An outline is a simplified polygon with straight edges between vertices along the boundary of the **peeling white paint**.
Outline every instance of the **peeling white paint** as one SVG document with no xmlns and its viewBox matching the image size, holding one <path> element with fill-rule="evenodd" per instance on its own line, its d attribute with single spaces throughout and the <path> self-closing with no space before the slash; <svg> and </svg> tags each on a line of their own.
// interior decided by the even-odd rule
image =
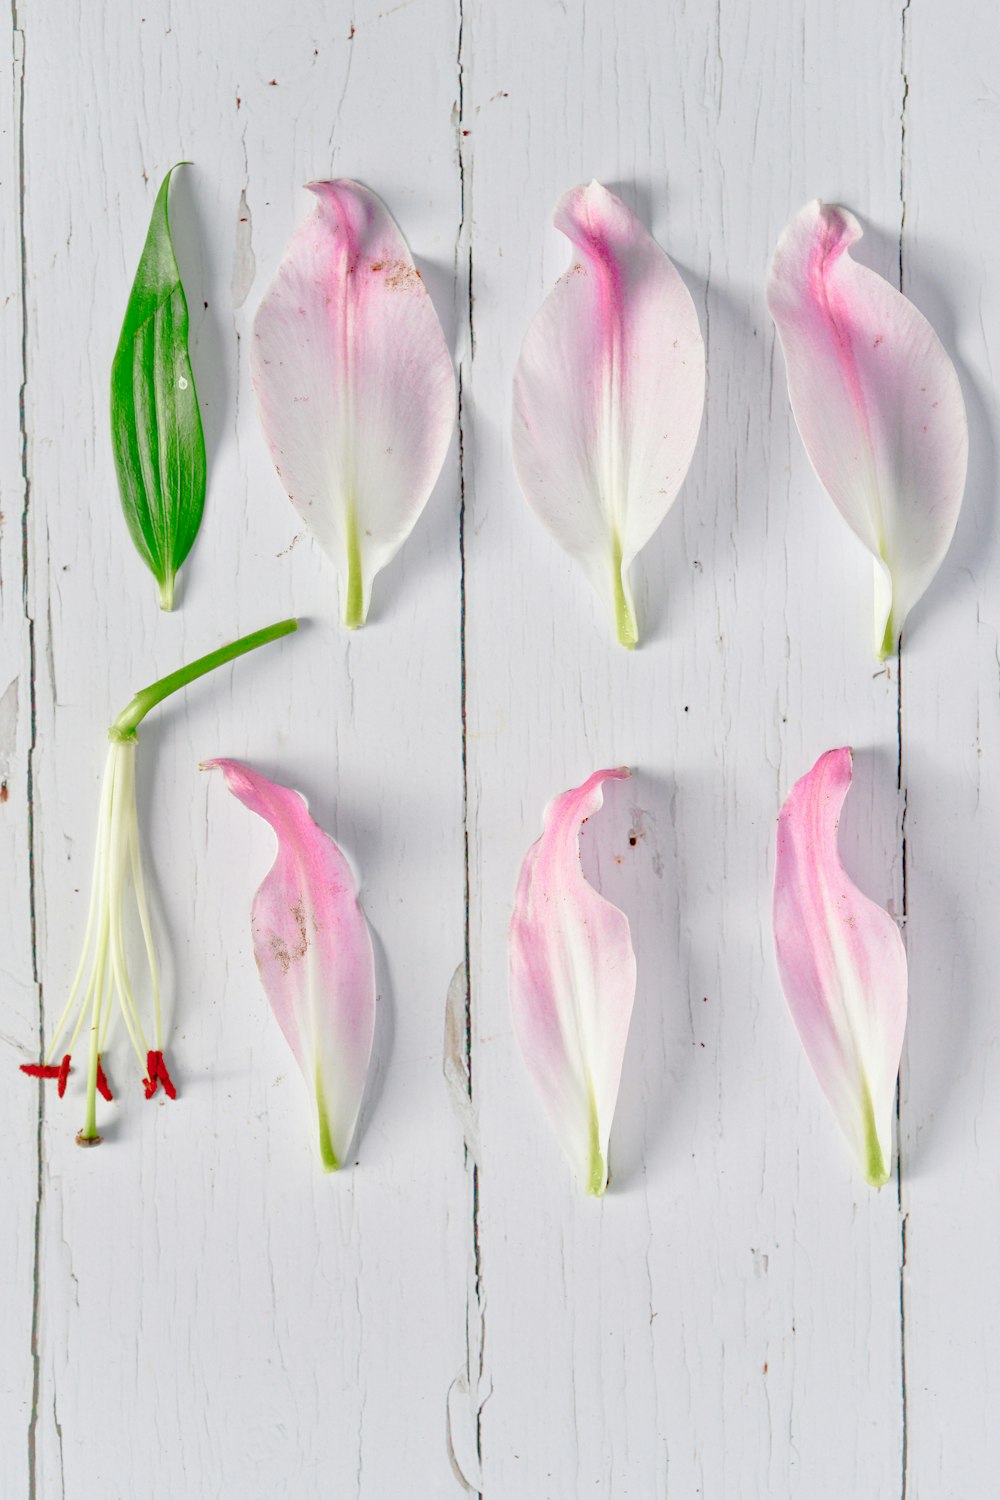
<svg viewBox="0 0 1000 1500">
<path fill-rule="evenodd" d="M 0 820 L 4 1186 L 0 1233 L 0 1434 L 6 1487 L 15 1495 L 390 1499 L 483 1493 L 485 1500 L 843 1499 L 964 1500 L 991 1493 L 1000 1464 L 997 1400 L 1000 1081 L 994 956 L 1000 745 L 993 601 L 1000 597 L 993 504 L 1000 360 L 1000 216 L 983 186 L 1000 151 L 1000 119 L 987 86 L 997 43 L 994 7 L 920 0 L 602 6 L 593 0 L 423 0 L 378 18 L 345 2 L 146 0 L 139 16 L 17 1 L 3 25 L 12 68 L 0 90 L 0 559 L 0 741 L 12 794 Z M 858 1184 L 798 1048 L 774 976 L 769 922 L 771 838 L 781 796 L 824 748 L 853 740 L 872 803 L 843 833 L 845 859 L 861 887 L 902 911 L 901 836 L 896 805 L 898 673 L 872 674 L 869 580 L 851 537 L 819 493 L 795 434 L 761 290 L 775 239 L 792 212 L 816 192 L 842 197 L 865 218 L 867 262 L 894 276 L 902 247 L 906 287 L 960 359 L 974 430 L 969 492 L 953 550 L 904 643 L 902 708 L 911 1012 L 900 1098 L 906 1246 L 897 1200 Z M 288 549 L 294 522 L 262 447 L 232 321 L 310 207 L 301 184 L 337 170 L 364 179 L 399 216 L 462 370 L 465 588 L 460 590 L 457 457 L 392 571 L 378 620 L 349 638 L 336 621 L 330 572 L 312 547 Z M 522 506 L 509 463 L 510 378 L 525 325 L 567 262 L 550 214 L 560 192 L 595 173 L 624 195 L 678 263 L 699 307 L 710 355 L 705 429 L 678 505 L 637 566 L 644 645 L 622 654 L 589 592 Z M 550 794 L 616 762 L 636 768 L 634 847 L 621 846 L 640 978 L 605 1201 L 584 1201 L 551 1146 L 510 1035 L 505 934 L 516 872 Z M 380 959 L 380 1068 L 354 1166 L 330 1179 L 317 1172 L 305 1098 L 273 1083 L 288 1061 L 252 967 L 248 910 L 270 850 L 197 779 L 198 760 L 236 752 L 309 793 L 315 813 L 357 854 Z M 79 1074 L 45 1104 L 39 1178 L 37 1088 L 15 1072 L 37 1045 L 36 962 L 50 1020 L 71 977 L 83 925 L 105 726 L 130 693 L 196 651 L 293 611 L 311 622 L 291 644 L 240 663 L 145 725 L 143 823 L 157 872 L 177 1103 L 145 1104 L 125 1038 L 109 1037 L 108 1143 L 81 1160 Z M 107 365 L 157 184 L 177 150 L 197 163 L 201 266 L 189 285 L 210 461 L 210 493 L 178 614 L 160 617 L 117 510 L 107 427 Z M 21 236 L 18 166 L 22 63 L 26 216 Z"/>
<path fill-rule="evenodd" d="M 256 275 L 256 259 L 253 247 L 253 221 L 245 187 L 241 192 L 238 209 L 231 283 L 232 304 L 235 310 L 242 307 L 253 285 Z"/>
<path fill-rule="evenodd" d="M 468 1066 L 466 1022 L 467 978 L 465 963 L 461 962 L 456 969 L 447 990 L 445 1013 L 443 1069 L 452 1106 L 461 1126 L 465 1145 L 473 1162 L 478 1161 L 478 1124 L 474 1101 L 470 1091 L 470 1078 Z"/>
</svg>

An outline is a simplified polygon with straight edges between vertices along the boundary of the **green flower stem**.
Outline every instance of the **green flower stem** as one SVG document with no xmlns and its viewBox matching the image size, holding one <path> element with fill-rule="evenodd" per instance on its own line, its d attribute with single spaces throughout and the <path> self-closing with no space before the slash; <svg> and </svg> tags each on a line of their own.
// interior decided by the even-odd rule
<svg viewBox="0 0 1000 1500">
<path fill-rule="evenodd" d="M 298 620 L 288 619 L 234 641 L 173 672 L 138 692 L 109 728 L 109 737 L 114 740 L 127 740 L 135 737 L 137 727 L 149 711 L 166 698 L 202 676 L 245 654 L 297 630 Z"/>
</svg>

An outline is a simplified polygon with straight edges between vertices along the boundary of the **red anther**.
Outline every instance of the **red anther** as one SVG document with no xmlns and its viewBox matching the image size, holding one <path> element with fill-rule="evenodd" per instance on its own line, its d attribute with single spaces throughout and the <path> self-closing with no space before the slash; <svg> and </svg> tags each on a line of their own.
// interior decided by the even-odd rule
<svg viewBox="0 0 1000 1500">
<path fill-rule="evenodd" d="M 97 1090 L 106 1101 L 110 1102 L 114 1099 L 99 1057 L 98 1058 L 96 1084 Z"/>
<path fill-rule="evenodd" d="M 22 1064 L 19 1069 L 30 1077 L 46 1079 L 59 1079 L 62 1068 L 54 1065 L 30 1064 Z"/>
<path fill-rule="evenodd" d="M 70 1070 L 71 1057 L 70 1054 L 66 1054 L 63 1058 L 58 1071 L 58 1094 L 60 1098 L 64 1096 L 67 1084 Z"/>
<path fill-rule="evenodd" d="M 165 1063 L 162 1053 L 160 1053 L 158 1059 L 159 1075 L 166 1094 L 172 1100 L 176 1100 L 176 1089 Z"/>
<path fill-rule="evenodd" d="M 147 1052 L 147 1076 L 143 1081 L 145 1096 L 149 1100 L 156 1092 L 158 1086 L 161 1082 L 168 1098 L 176 1100 L 176 1089 L 171 1079 L 165 1063 L 162 1051 L 152 1051 Z"/>
</svg>

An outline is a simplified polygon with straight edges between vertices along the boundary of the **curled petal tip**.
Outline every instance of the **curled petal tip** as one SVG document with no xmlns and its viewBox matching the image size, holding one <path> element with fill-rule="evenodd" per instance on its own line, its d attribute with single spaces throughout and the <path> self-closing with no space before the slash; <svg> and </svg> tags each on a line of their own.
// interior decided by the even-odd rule
<svg viewBox="0 0 1000 1500">
<path fill-rule="evenodd" d="M 874 647 L 881 660 L 894 653 L 908 613 L 926 591 L 948 550 L 956 525 L 965 485 L 968 439 L 966 411 L 955 367 L 925 316 L 892 285 L 848 253 L 863 235 L 858 221 L 847 210 L 813 200 L 791 221 L 779 240 L 770 271 L 766 297 L 784 353 L 791 408 L 805 448 L 816 475 L 848 525 L 876 560 Z"/>
<path fill-rule="evenodd" d="M 603 781 L 628 777 L 627 768 L 599 770 L 579 787 L 555 797 L 546 810 L 542 835 L 529 849 L 521 868 L 509 931 L 510 994 L 515 1032 L 529 1073 L 565 1153 L 589 1195 L 602 1196 L 607 1184 L 608 1145 L 635 991 L 635 961 L 627 918 L 584 879 L 579 856 L 579 829 L 601 806 Z"/>
<path fill-rule="evenodd" d="M 440 473 L 450 442 L 457 406 L 455 376 L 443 329 L 402 235 L 381 200 L 358 183 L 345 179 L 307 184 L 317 200 L 311 215 L 296 229 L 280 267 L 255 316 L 250 370 L 262 431 L 283 484 L 295 508 L 341 575 L 347 624 L 353 629 L 365 621 L 374 577 L 390 561 L 416 524 Z"/>
<path fill-rule="evenodd" d="M 661 523 L 676 498 L 691 462 L 701 423 L 705 386 L 704 345 L 693 301 L 671 261 L 625 204 L 596 180 L 566 192 L 557 205 L 554 222 L 573 247 L 573 261 L 547 297 L 525 335 L 514 379 L 513 452 L 518 481 L 527 501 L 549 533 L 578 562 L 609 609 L 619 641 L 630 648 L 638 637 L 628 577 L 631 564 Z"/>
<path fill-rule="evenodd" d="M 321 1162 L 325 1171 L 337 1171 L 345 1161 L 357 1125 L 373 1043 L 375 1012 L 374 953 L 352 872 L 338 845 L 312 820 L 303 796 L 238 762 L 224 759 L 209 763 L 223 770 L 229 790 L 250 810 L 269 823 L 278 841 L 275 861 L 253 900 L 252 927 L 254 949 L 261 980 L 275 1017 L 309 1085 L 314 1100 Z"/>
<path fill-rule="evenodd" d="M 807 1057 L 868 1182 L 881 1187 L 890 1177 L 892 1112 L 907 1009 L 907 962 L 898 928 L 887 913 L 858 890 L 842 866 L 837 847 L 839 817 L 852 777 L 852 750 L 845 746 L 825 753 L 791 791 L 779 815 L 773 913 L 776 954 L 782 987 Z"/>
</svg>

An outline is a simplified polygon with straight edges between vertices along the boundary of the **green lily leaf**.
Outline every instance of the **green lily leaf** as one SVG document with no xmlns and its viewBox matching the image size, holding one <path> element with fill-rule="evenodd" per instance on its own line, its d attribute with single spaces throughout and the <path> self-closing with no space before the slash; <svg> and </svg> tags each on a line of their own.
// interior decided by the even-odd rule
<svg viewBox="0 0 1000 1500">
<path fill-rule="evenodd" d="M 123 513 L 135 546 L 158 582 L 161 609 L 172 610 L 175 579 L 193 544 L 202 518 L 206 488 L 206 459 L 203 432 L 188 349 L 188 309 L 169 230 L 168 199 L 173 167 L 159 189 L 145 245 L 133 284 L 111 373 L 111 423 L 113 447 Z"/>
</svg>

